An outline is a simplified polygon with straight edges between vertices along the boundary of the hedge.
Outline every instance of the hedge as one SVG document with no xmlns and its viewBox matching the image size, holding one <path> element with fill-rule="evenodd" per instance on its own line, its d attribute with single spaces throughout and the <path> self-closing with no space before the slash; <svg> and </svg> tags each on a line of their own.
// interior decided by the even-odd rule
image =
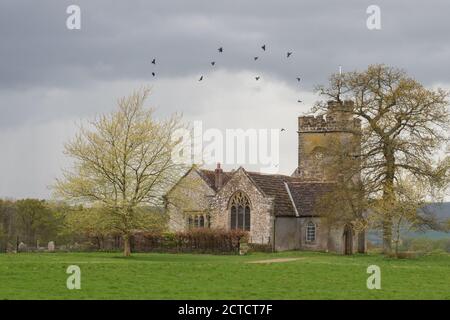
<svg viewBox="0 0 450 320">
<path fill-rule="evenodd" d="M 167 233 L 159 233 L 139 232 L 134 234 L 131 239 L 132 251 L 137 252 L 162 252 L 185 253 L 201 253 L 230 254 L 238 254 L 240 242 L 246 239 L 247 233 L 240 230 L 235 230 L 227 231 L 219 229 L 197 228 L 185 232 Z"/>
</svg>

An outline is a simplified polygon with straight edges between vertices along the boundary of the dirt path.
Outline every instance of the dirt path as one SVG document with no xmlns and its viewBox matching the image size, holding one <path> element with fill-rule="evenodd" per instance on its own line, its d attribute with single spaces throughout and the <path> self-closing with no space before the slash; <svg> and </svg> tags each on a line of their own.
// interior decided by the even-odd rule
<svg viewBox="0 0 450 320">
<path fill-rule="evenodd" d="M 274 259 L 270 259 L 262 260 L 250 261 L 246 263 L 260 263 L 258 264 L 264 263 L 273 263 L 284 262 L 288 262 L 293 261 L 300 260 L 303 258 L 278 258 Z"/>
</svg>

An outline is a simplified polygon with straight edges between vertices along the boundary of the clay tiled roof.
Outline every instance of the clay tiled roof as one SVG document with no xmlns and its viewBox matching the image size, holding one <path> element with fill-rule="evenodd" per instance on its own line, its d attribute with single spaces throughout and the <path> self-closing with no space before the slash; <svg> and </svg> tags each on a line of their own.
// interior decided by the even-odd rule
<svg viewBox="0 0 450 320">
<path fill-rule="evenodd" d="M 215 172 L 216 171 L 212 170 L 199 169 L 198 171 L 204 180 L 213 190 L 217 191 L 217 189 L 215 186 Z M 231 173 L 229 172 L 223 172 L 222 185 L 224 185 L 227 183 L 231 176 Z"/>
<path fill-rule="evenodd" d="M 246 172 L 253 181 L 267 196 L 274 197 L 274 208 L 276 216 L 294 216 L 298 214 L 300 216 L 310 216 L 314 215 L 315 202 L 320 200 L 323 195 L 332 190 L 333 183 L 311 182 L 302 182 L 299 178 L 295 178 L 290 176 L 264 174 L 252 172 Z M 286 189 L 288 185 L 289 191 Z"/>
<path fill-rule="evenodd" d="M 252 172 L 247 172 L 247 173 L 251 179 L 267 196 L 274 197 L 274 207 L 275 215 L 291 215 L 295 216 L 295 210 L 293 206 L 285 185 L 285 181 L 292 179 L 288 176 L 264 174 Z"/>
<path fill-rule="evenodd" d="M 299 182 L 297 177 L 297 180 L 293 180 L 290 182 L 288 182 L 289 189 L 298 212 L 299 216 L 310 216 L 315 215 L 314 209 L 317 201 L 328 192 L 332 191 L 333 183 L 313 182 Z"/>
</svg>

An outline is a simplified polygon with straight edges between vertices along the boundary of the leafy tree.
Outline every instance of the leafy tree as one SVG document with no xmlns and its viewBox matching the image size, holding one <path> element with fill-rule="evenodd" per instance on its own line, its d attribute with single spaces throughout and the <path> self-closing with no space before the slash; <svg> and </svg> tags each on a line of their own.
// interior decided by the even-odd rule
<svg viewBox="0 0 450 320">
<path fill-rule="evenodd" d="M 4 200 L 0 199 L 0 251 L 6 251 L 10 242 L 12 242 L 14 236 L 16 232 L 15 229 L 15 207 L 13 202 L 9 200 Z"/>
<path fill-rule="evenodd" d="M 24 200 L 19 200 L 15 203 L 17 216 L 16 220 L 18 232 L 24 239 L 26 244 L 30 246 L 35 245 L 37 240 L 46 242 L 55 238 L 57 233 L 58 225 L 58 221 L 50 208 L 44 200 L 30 199 L 22 199 Z"/>
<path fill-rule="evenodd" d="M 180 126 L 180 117 L 175 115 L 168 119 L 159 121 L 154 118 L 152 109 L 146 110 L 143 105 L 149 93 L 149 89 L 144 89 L 118 101 L 118 110 L 110 114 L 104 115 L 91 122 L 89 128 L 82 127 L 76 137 L 65 146 L 66 154 L 74 159 L 74 165 L 72 169 L 64 173 L 63 179 L 57 180 L 55 188 L 56 194 L 68 200 L 95 207 L 100 207 L 104 209 L 99 219 L 114 231 L 122 235 L 124 242 L 124 255 L 129 256 L 131 252 L 130 245 L 130 237 L 133 231 L 145 225 L 145 216 L 139 208 L 146 206 L 160 206 L 164 194 L 179 178 L 186 169 L 184 165 L 176 164 L 171 157 L 173 152 L 179 141 L 172 138 L 173 134 Z"/>
<path fill-rule="evenodd" d="M 86 208 L 80 207 L 72 208 L 65 216 L 63 232 L 62 237 L 69 238 L 73 241 L 76 239 L 87 239 L 85 238 L 97 239 L 100 248 L 103 247 L 103 241 L 107 238 L 112 236 L 114 232 L 118 232 L 113 228 L 117 221 L 113 220 L 115 216 L 110 214 L 107 208 L 99 206 L 97 207 Z M 141 224 L 136 228 L 140 231 L 149 231 L 158 233 L 166 230 L 167 224 L 167 217 L 162 210 L 155 208 L 140 207 L 136 209 L 137 220 Z"/>
<path fill-rule="evenodd" d="M 395 185 L 395 193 L 396 197 L 390 202 L 381 200 L 375 201 L 372 205 L 372 210 L 375 214 L 371 218 L 376 222 L 378 218 L 382 223 L 385 216 L 391 217 L 393 228 L 393 242 L 395 246 L 395 254 L 398 255 L 401 238 L 403 234 L 411 231 L 422 232 L 429 230 L 436 230 L 440 229 L 439 223 L 433 211 L 426 208 L 427 198 L 430 192 L 425 184 L 410 174 L 405 176 L 400 176 Z"/>
<path fill-rule="evenodd" d="M 316 87 L 318 92 L 321 96 L 341 103 L 345 100 L 351 100 L 355 103 L 353 108 L 350 112 L 362 121 L 362 137 L 361 168 L 365 189 L 369 196 L 375 199 L 380 197 L 384 203 L 396 203 L 396 183 L 401 175 L 405 173 L 412 174 L 416 180 L 441 188 L 449 169 L 448 160 L 439 162 L 435 155 L 449 139 L 448 135 L 450 119 L 450 113 L 448 107 L 448 92 L 441 89 L 428 89 L 401 70 L 383 65 L 372 65 L 365 70 L 332 75 L 328 85 Z M 385 253 L 391 251 L 393 221 L 390 214 L 391 210 L 386 210 L 383 219 L 383 245 Z M 313 111 L 326 111 L 326 104 L 322 101 L 317 103 Z"/>
</svg>

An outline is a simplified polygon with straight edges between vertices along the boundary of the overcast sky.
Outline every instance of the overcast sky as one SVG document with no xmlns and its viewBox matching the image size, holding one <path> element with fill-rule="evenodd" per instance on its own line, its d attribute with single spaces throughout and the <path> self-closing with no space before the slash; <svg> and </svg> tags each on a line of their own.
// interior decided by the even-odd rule
<svg viewBox="0 0 450 320">
<path fill-rule="evenodd" d="M 162 117 L 181 111 L 187 121 L 201 120 L 205 129 L 210 128 L 287 128 L 280 139 L 280 172 L 290 174 L 297 166 L 297 116 L 308 110 L 316 99 L 312 90 L 315 84 L 325 84 L 328 77 L 342 65 L 344 71 L 362 69 L 373 63 L 384 63 L 402 68 L 426 86 L 450 88 L 450 4 L 448 0 L 424 1 L 366 1 L 362 0 L 322 1 L 207 0 L 203 1 L 185 0 L 168 1 L 134 0 L 122 1 L 0 0 L 0 197 L 33 197 L 48 198 L 50 194 L 48 187 L 68 163 L 63 154 L 63 143 L 72 137 L 79 122 L 115 108 L 116 99 L 148 84 L 153 90 L 147 104 L 157 108 L 157 116 Z M 366 26 L 366 8 L 373 3 L 381 8 L 381 30 L 369 30 Z M 71 3 L 81 7 L 81 30 L 66 29 L 67 8 Z M 294 53 L 289 59 L 285 57 L 287 50 Z M 225 52 L 218 54 L 217 48 L 223 46 Z M 265 53 L 260 48 L 264 43 L 268 47 Z M 157 65 L 150 64 L 153 58 L 157 59 Z M 255 75 L 262 77 L 257 83 L 254 79 Z M 210 66 L 210 61 L 216 61 L 216 67 Z M 302 78 L 300 85 L 296 80 L 297 75 Z M 204 75 L 204 81 L 198 82 L 200 75 Z M 154 78 L 150 75 L 152 71 L 158 75 Z"/>
</svg>

